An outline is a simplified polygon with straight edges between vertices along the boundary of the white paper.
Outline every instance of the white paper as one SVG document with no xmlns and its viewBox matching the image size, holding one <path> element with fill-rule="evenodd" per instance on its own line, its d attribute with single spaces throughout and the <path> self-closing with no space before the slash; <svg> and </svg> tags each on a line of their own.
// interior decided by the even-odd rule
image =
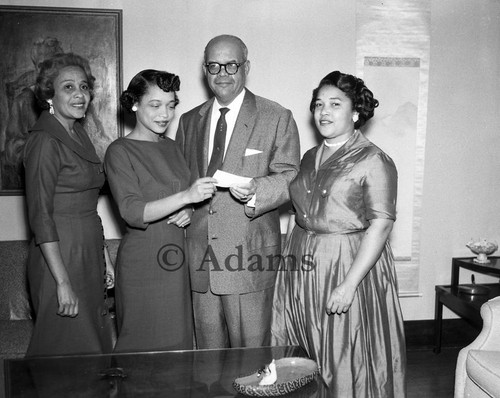
<svg viewBox="0 0 500 398">
<path fill-rule="evenodd" d="M 252 179 L 252 178 L 240 176 L 230 173 L 225 172 L 220 170 L 218 170 L 214 173 L 213 178 L 217 180 L 216 186 L 228 188 L 235 185 L 240 185 L 249 183 Z"/>
</svg>

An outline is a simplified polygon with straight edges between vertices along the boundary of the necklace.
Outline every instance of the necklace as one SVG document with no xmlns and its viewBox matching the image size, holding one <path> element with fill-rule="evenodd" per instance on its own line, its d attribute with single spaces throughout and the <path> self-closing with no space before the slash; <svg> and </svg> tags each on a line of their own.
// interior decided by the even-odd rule
<svg viewBox="0 0 500 398">
<path fill-rule="evenodd" d="M 349 139 L 349 138 L 341 142 L 337 143 L 335 143 L 331 144 L 326 141 L 326 138 L 323 143 L 326 147 L 331 148 L 337 148 L 345 144 Z"/>
</svg>

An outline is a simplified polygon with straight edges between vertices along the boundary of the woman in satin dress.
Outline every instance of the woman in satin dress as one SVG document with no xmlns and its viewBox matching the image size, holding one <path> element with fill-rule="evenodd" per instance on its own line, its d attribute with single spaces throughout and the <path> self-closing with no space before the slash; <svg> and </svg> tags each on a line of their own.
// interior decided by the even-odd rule
<svg viewBox="0 0 500 398">
<path fill-rule="evenodd" d="M 325 76 L 314 91 L 310 107 L 317 128 L 324 140 L 304 155 L 299 173 L 289 187 L 295 214 L 291 216 L 280 270 L 277 277 L 273 305 L 272 340 L 275 345 L 293 344 L 302 346 L 319 365 L 321 374 L 332 396 L 345 397 L 400 397 L 406 396 L 405 376 L 406 360 L 403 321 L 398 298 L 397 283 L 393 257 L 388 240 L 396 215 L 397 171 L 391 158 L 371 142 L 358 130 L 373 114 L 378 102 L 362 80 L 353 76 L 336 71 Z"/>
<path fill-rule="evenodd" d="M 191 293 L 184 241 L 184 227 L 190 223 L 191 208 L 190 204 L 208 199 L 215 191 L 215 179 L 208 177 L 198 179 L 190 185 L 190 172 L 177 144 L 165 135 L 168 126 L 175 116 L 175 108 L 178 103 L 177 92 L 180 88 L 180 78 L 170 72 L 147 69 L 136 74 L 120 97 L 120 101 L 124 109 L 135 114 L 136 124 L 128 135 L 115 141 L 108 147 L 105 157 L 105 168 L 113 197 L 126 224 L 126 232 L 121 241 L 117 256 L 115 293 L 118 325 L 118 337 L 114 352 L 161 351 L 193 348 L 193 321 Z"/>
<path fill-rule="evenodd" d="M 106 269 L 113 280 L 112 264 L 105 264 L 103 230 L 97 211 L 99 191 L 105 180 L 103 166 L 88 136 L 79 121 L 84 117 L 92 97 L 94 80 L 87 60 L 75 54 L 68 53 L 56 55 L 42 63 L 36 86 L 35 93 L 44 110 L 36 123 L 30 130 L 24 152 L 24 161 L 26 180 L 26 197 L 29 221 L 34 236 L 30 246 L 27 270 L 31 297 L 36 318 L 27 356 L 82 354 L 98 354 L 112 351 L 112 324 L 107 316 L 106 294 Z"/>
</svg>

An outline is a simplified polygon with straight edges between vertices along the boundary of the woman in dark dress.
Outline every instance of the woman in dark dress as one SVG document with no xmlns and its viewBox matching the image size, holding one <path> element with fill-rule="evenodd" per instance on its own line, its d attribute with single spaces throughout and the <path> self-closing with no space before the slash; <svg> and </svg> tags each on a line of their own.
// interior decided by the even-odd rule
<svg viewBox="0 0 500 398">
<path fill-rule="evenodd" d="M 403 320 L 399 304 L 393 256 L 388 240 L 396 214 L 397 172 L 392 159 L 372 143 L 357 129 L 373 116 L 377 101 L 361 79 L 335 71 L 322 79 L 318 88 L 314 90 L 310 107 L 317 128 L 324 141 L 304 154 L 299 173 L 289 188 L 296 214 L 291 217 L 287 241 L 283 255 L 286 260 L 277 278 L 273 308 L 272 338 L 275 345 L 300 345 L 316 360 L 332 397 L 400 398 L 405 396 L 405 376 L 406 362 Z"/>
<path fill-rule="evenodd" d="M 179 149 L 174 141 L 164 136 L 169 124 L 174 117 L 180 83 L 178 76 L 164 71 L 144 70 L 134 77 L 120 99 L 122 106 L 127 110 L 135 113 L 136 125 L 130 134 L 113 142 L 108 148 L 105 158 L 105 167 L 111 190 L 127 229 L 118 249 L 115 292 L 118 324 L 118 338 L 115 352 L 191 349 L 193 340 L 192 308 L 186 254 L 184 250 L 184 228 L 190 221 L 189 204 L 210 198 L 215 190 L 215 180 L 211 177 L 199 179 L 189 186 L 190 172 Z"/>
<path fill-rule="evenodd" d="M 87 61 L 75 54 L 60 54 L 43 62 L 37 81 L 36 94 L 45 109 L 29 134 L 24 153 L 24 162 L 26 177 L 26 196 L 30 226 L 34 236 L 30 248 L 28 264 L 28 274 L 31 296 L 36 317 L 34 330 L 26 356 L 104 353 L 112 350 L 112 331 L 106 319 L 105 282 L 106 267 L 104 258 L 103 235 L 101 222 L 97 212 L 97 203 L 99 191 L 105 180 L 102 165 L 88 136 L 78 121 L 83 118 L 91 99 L 94 80 Z"/>
</svg>

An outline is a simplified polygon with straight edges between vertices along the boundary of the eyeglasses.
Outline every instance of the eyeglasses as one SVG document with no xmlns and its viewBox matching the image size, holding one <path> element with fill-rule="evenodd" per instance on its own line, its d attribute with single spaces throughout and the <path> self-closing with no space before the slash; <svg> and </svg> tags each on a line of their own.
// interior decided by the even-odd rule
<svg viewBox="0 0 500 398">
<path fill-rule="evenodd" d="M 223 66 L 228 75 L 233 75 L 237 73 L 239 69 L 239 67 L 247 62 L 248 61 L 243 61 L 245 62 L 238 63 L 232 62 L 224 64 L 221 64 L 216 62 L 212 62 L 204 64 L 208 71 L 211 75 L 215 75 L 219 74 Z"/>
</svg>

